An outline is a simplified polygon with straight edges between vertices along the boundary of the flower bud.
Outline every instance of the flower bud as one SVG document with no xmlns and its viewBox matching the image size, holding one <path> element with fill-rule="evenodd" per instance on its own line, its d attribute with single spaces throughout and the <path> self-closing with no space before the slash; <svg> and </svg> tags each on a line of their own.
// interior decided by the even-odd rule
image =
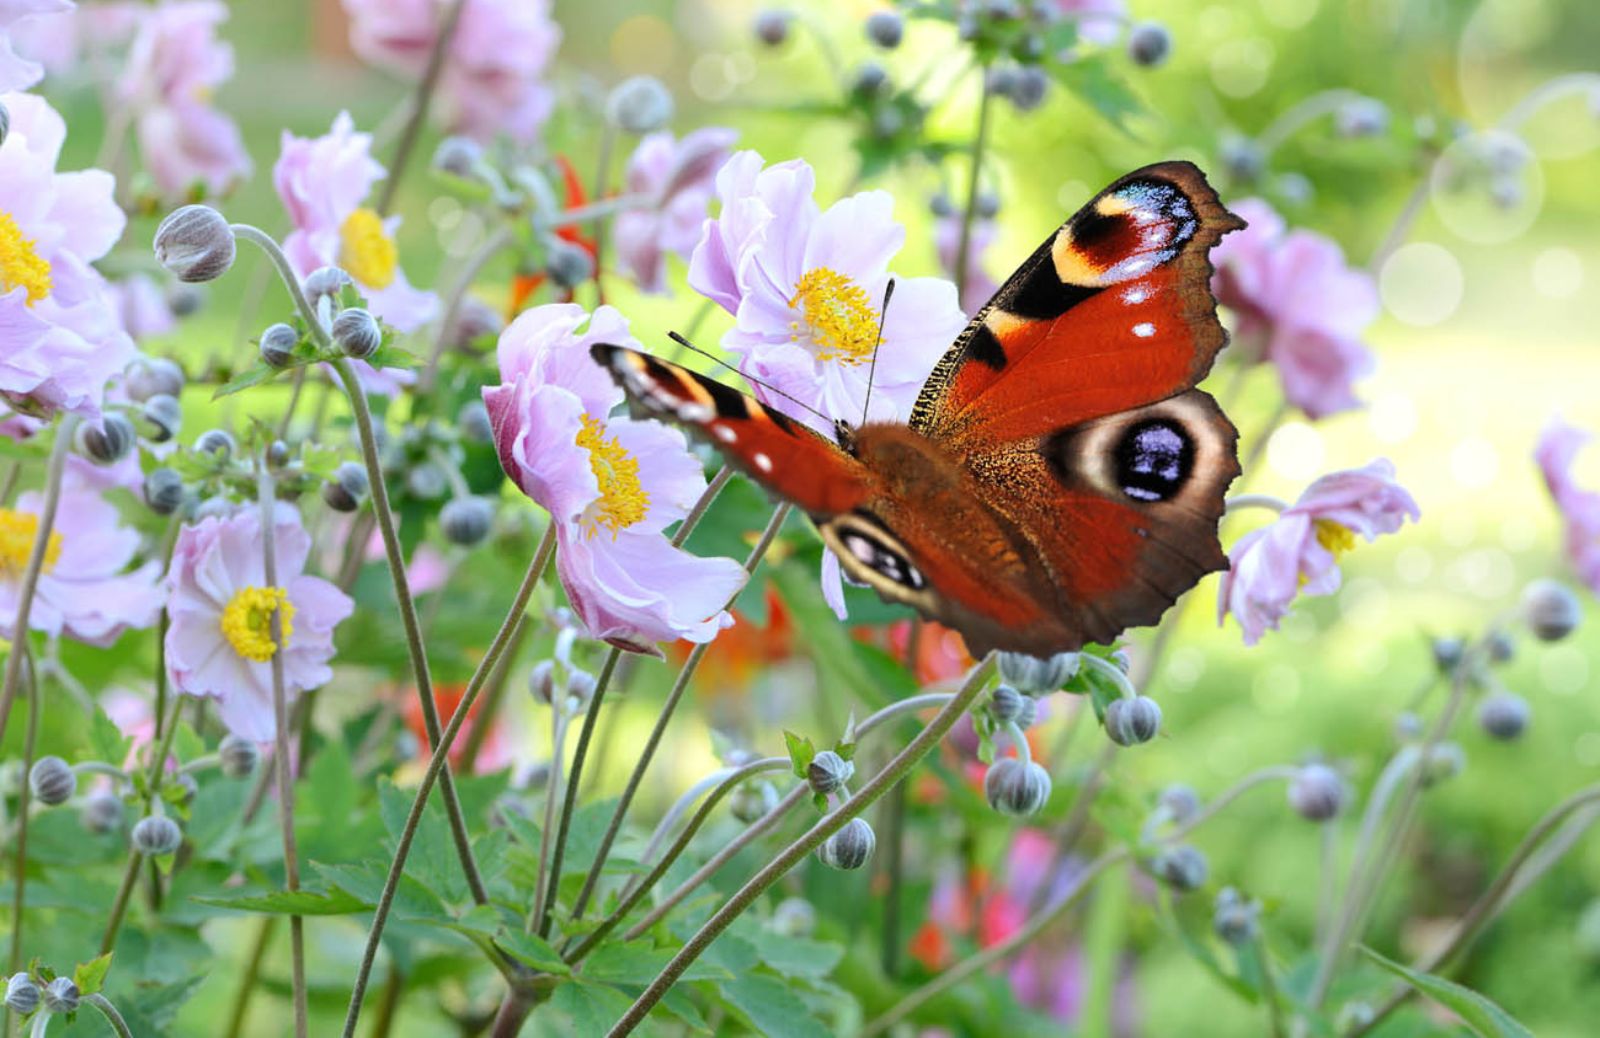
<svg viewBox="0 0 1600 1038">
<path fill-rule="evenodd" d="M 1051 81 L 1048 74 L 1042 69 L 1036 66 L 1024 66 L 1018 70 L 1015 84 L 1010 93 L 1010 98 L 1014 107 L 1021 112 L 1029 112 L 1041 106 L 1046 99 Z"/>
<path fill-rule="evenodd" d="M 77 788 L 77 777 L 65 760 L 58 756 L 44 756 L 34 763 L 29 775 L 29 785 L 34 796 L 45 805 L 58 806 L 70 800 Z"/>
<path fill-rule="evenodd" d="M 1488 659 L 1494 663 L 1504 663 L 1510 661 L 1515 655 L 1515 640 L 1506 631 L 1496 630 L 1490 632 L 1485 639 L 1485 649 Z"/>
<path fill-rule="evenodd" d="M 1394 724 L 1395 736 L 1401 742 L 1412 742 L 1421 736 L 1423 729 L 1422 719 L 1412 711 L 1404 711 L 1397 716 Z"/>
<path fill-rule="evenodd" d="M 991 66 L 987 71 L 985 77 L 985 88 L 990 95 L 1010 97 L 1016 88 L 1018 80 L 1018 70 L 1016 66 L 1005 64 Z"/>
<path fill-rule="evenodd" d="M 1226 887 L 1218 892 L 1214 902 L 1213 931 L 1226 942 L 1237 947 L 1253 943 L 1259 935 L 1260 902 L 1242 896 L 1233 887 Z"/>
<path fill-rule="evenodd" d="M 382 344 L 383 334 L 379 323 L 367 310 L 357 307 L 344 309 L 334 318 L 330 333 L 335 344 L 345 355 L 357 359 L 364 359 L 373 355 Z"/>
<path fill-rule="evenodd" d="M 181 770 L 173 776 L 170 783 L 182 791 L 181 803 L 185 805 L 191 805 L 198 793 L 198 782 L 192 774 Z"/>
<path fill-rule="evenodd" d="M 203 291 L 192 285 L 175 282 L 168 286 L 165 294 L 167 307 L 174 316 L 181 319 L 190 316 L 199 311 L 205 300 Z"/>
<path fill-rule="evenodd" d="M 853 775 L 855 770 L 853 763 L 846 760 L 833 750 L 824 750 L 815 754 L 807 769 L 807 776 L 810 787 L 815 794 L 826 796 L 842 789 Z"/>
<path fill-rule="evenodd" d="M 227 778 L 240 779 L 250 776 L 256 769 L 260 760 L 260 749 L 254 741 L 230 734 L 223 739 L 219 746 L 218 757 L 221 771 Z"/>
<path fill-rule="evenodd" d="M 471 547 L 481 543 L 489 534 L 494 517 L 494 506 L 488 499 L 478 496 L 451 499 L 440 512 L 441 528 L 447 540 L 460 546 Z"/>
<path fill-rule="evenodd" d="M 893 49 L 902 42 L 904 31 L 903 20 L 898 13 L 891 11 L 877 11 L 868 17 L 865 24 L 866 36 L 871 42 L 886 49 Z"/>
<path fill-rule="evenodd" d="M 338 305 L 338 299 L 344 287 L 354 283 L 350 274 L 338 266 L 328 265 L 316 269 L 309 274 L 302 283 L 302 287 L 313 310 L 317 310 L 323 298 L 329 299 L 334 305 Z"/>
<path fill-rule="evenodd" d="M 164 358 L 139 358 L 128 367 L 124 381 L 124 388 L 129 398 L 136 402 L 143 402 L 157 395 L 180 396 L 185 384 L 184 372 L 175 362 Z"/>
<path fill-rule="evenodd" d="M 441 141 L 435 151 L 432 160 L 433 168 L 461 178 L 474 178 L 477 174 L 478 167 L 483 158 L 483 147 L 470 138 L 461 136 L 450 136 Z"/>
<path fill-rule="evenodd" d="M 132 423 L 120 412 L 105 412 L 98 423 L 86 422 L 78 426 L 76 437 L 77 447 L 81 453 L 99 464 L 109 465 L 125 457 L 134 444 L 135 434 Z"/>
<path fill-rule="evenodd" d="M 45 988 L 43 994 L 43 1003 L 45 1010 L 53 1014 L 66 1015 L 75 1013 L 79 1009 L 80 997 L 79 988 L 71 977 L 61 976 L 51 981 Z"/>
<path fill-rule="evenodd" d="M 1434 637 L 1431 642 L 1431 649 L 1435 663 L 1439 670 L 1447 674 L 1453 672 L 1460 663 L 1465 653 L 1465 644 L 1463 639 L 1456 637 Z"/>
<path fill-rule="evenodd" d="M 279 322 L 270 326 L 262 333 L 258 344 L 260 357 L 269 367 L 280 368 L 287 366 L 292 358 L 292 354 L 299 341 L 299 335 L 289 324 Z"/>
<path fill-rule="evenodd" d="M 454 349 L 466 350 L 484 337 L 497 335 L 503 330 L 505 323 L 498 311 L 474 296 L 467 296 L 461 304 L 453 324 L 449 330 L 450 336 L 447 344 Z"/>
<path fill-rule="evenodd" d="M 335 471 L 333 479 L 323 484 L 321 491 L 324 502 L 335 511 L 352 512 L 358 509 L 370 490 L 370 484 L 365 468 L 356 462 L 348 461 L 340 464 Z"/>
<path fill-rule="evenodd" d="M 1034 726 L 1038 719 L 1040 705 L 1040 700 L 1032 696 L 1023 696 L 1020 709 L 1014 720 L 1017 727 L 1025 731 Z"/>
<path fill-rule="evenodd" d="M 759 41 L 768 46 L 775 47 L 787 41 L 793 16 L 791 12 L 783 10 L 769 9 L 758 13 L 754 25 L 754 31 Z"/>
<path fill-rule="evenodd" d="M 529 671 L 527 682 L 529 692 L 539 701 L 548 704 L 552 702 L 554 687 L 554 660 L 544 659 L 535 664 Z"/>
<path fill-rule="evenodd" d="M 859 868 L 869 860 L 875 849 L 875 833 L 866 821 L 858 817 L 852 819 L 842 828 L 829 837 L 817 850 L 819 860 L 828 867 L 843 870 L 853 870 Z"/>
<path fill-rule="evenodd" d="M 816 921 L 816 911 L 809 901 L 798 897 L 790 897 L 779 903 L 774 911 L 770 924 L 771 929 L 781 936 L 796 938 L 809 937 L 814 930 Z"/>
<path fill-rule="evenodd" d="M 4 1004 L 11 1011 L 21 1016 L 26 1016 L 34 1012 L 39 1006 L 42 996 L 42 991 L 27 972 L 17 972 L 7 980 Z"/>
<path fill-rule="evenodd" d="M 1205 883 L 1208 873 L 1208 864 L 1204 854 L 1191 845 L 1179 845 L 1160 852 L 1151 863 L 1151 871 L 1159 879 L 1177 892 L 1186 892 L 1199 888 Z"/>
<path fill-rule="evenodd" d="M 236 449 L 236 442 L 231 434 L 219 428 L 213 428 L 203 433 L 195 440 L 194 449 L 199 453 L 211 455 L 218 460 L 224 461 L 231 457 Z"/>
<path fill-rule="evenodd" d="M 1121 746 L 1130 746 L 1146 742 L 1155 737 L 1160 728 L 1161 714 L 1159 706 L 1153 699 L 1141 695 L 1133 698 L 1120 698 L 1112 702 L 1106 707 L 1104 721 L 1106 731 L 1111 740 Z"/>
<path fill-rule="evenodd" d="M 1478 713 L 1479 726 L 1490 736 L 1498 740 L 1511 741 L 1519 738 L 1527 727 L 1530 713 L 1528 704 L 1524 698 L 1513 693 L 1501 691 L 1491 694 L 1481 704 Z"/>
<path fill-rule="evenodd" d="M 289 445 L 281 439 L 274 439 L 268 446 L 266 452 L 266 459 L 268 466 L 275 470 L 283 469 L 290 462 L 291 454 Z"/>
<path fill-rule="evenodd" d="M 905 118 L 898 108 L 886 106 L 875 110 L 872 115 L 872 132 L 878 139 L 889 139 L 899 134 L 905 125 Z"/>
<path fill-rule="evenodd" d="M 1289 784 L 1287 795 L 1291 808 L 1303 818 L 1316 822 L 1324 822 L 1336 817 L 1342 809 L 1346 794 L 1345 786 L 1341 777 L 1333 768 L 1323 764 L 1309 764 L 1301 767 Z"/>
<path fill-rule="evenodd" d="M 1142 22 L 1133 26 L 1129 33 L 1127 41 L 1127 51 L 1130 59 L 1137 65 L 1148 68 L 1158 67 L 1165 63 L 1171 54 L 1172 42 L 1170 33 L 1164 25 L 1154 22 Z"/>
<path fill-rule="evenodd" d="M 929 199 L 929 210 L 934 216 L 944 218 L 953 217 L 956 213 L 956 207 L 948 194 L 942 192 Z M 1000 658 L 1003 664 L 1004 657 L 1009 654 L 1001 653 Z"/>
<path fill-rule="evenodd" d="M 413 497 L 424 500 L 438 499 L 450 490 L 450 484 L 447 474 L 433 461 L 422 461 L 406 471 L 405 482 L 407 492 Z"/>
<path fill-rule="evenodd" d="M 981 190 L 974 199 L 974 213 L 980 219 L 993 219 L 998 213 L 1001 206 L 1000 197 L 994 190 Z"/>
<path fill-rule="evenodd" d="M 1022 712 L 1025 697 L 1009 684 L 1000 684 L 992 693 L 988 706 L 989 712 L 996 722 L 1004 724 L 1014 721 Z"/>
<path fill-rule="evenodd" d="M 597 679 L 593 674 L 585 670 L 574 668 L 569 670 L 564 692 L 569 708 L 581 711 L 586 708 L 592 699 L 597 687 Z"/>
<path fill-rule="evenodd" d="M 1524 621 L 1536 638 L 1548 642 L 1559 641 L 1573 632 L 1581 621 L 1582 609 L 1578 599 L 1563 583 L 1547 578 L 1542 578 L 1529 583 L 1522 596 L 1521 605 Z"/>
<path fill-rule="evenodd" d="M 1037 813 L 1048 801 L 1052 787 L 1051 777 L 1043 767 L 1033 762 L 1024 762 L 1017 758 L 1007 757 L 995 761 L 987 770 L 984 782 L 985 794 L 991 808 L 1004 815 L 1015 817 L 1023 817 Z"/>
<path fill-rule="evenodd" d="M 1425 786 L 1431 786 L 1455 777 L 1464 769 L 1466 762 L 1465 753 L 1456 742 L 1443 742 L 1434 745 L 1422 765 L 1422 781 Z"/>
<path fill-rule="evenodd" d="M 1045 658 L 1023 653 L 1003 652 L 998 655 L 998 665 L 1002 681 L 1025 693 L 1036 694 L 1050 693 L 1060 689 L 1077 674 L 1081 664 L 1078 653 L 1064 653 Z"/>
<path fill-rule="evenodd" d="M 1373 136 L 1383 133 L 1387 129 L 1389 121 L 1389 110 L 1383 103 L 1374 98 L 1360 97 L 1344 103 L 1335 111 L 1335 124 L 1339 135 L 1349 138 Z"/>
<path fill-rule="evenodd" d="M 1265 170 L 1266 156 L 1260 145 L 1252 139 L 1237 135 L 1231 135 L 1223 139 L 1219 148 L 1219 157 L 1230 178 L 1242 184 L 1251 184 L 1258 180 Z"/>
<path fill-rule="evenodd" d="M 730 797 L 730 811 L 738 821 L 748 824 L 755 822 L 779 804 L 779 798 L 776 790 L 770 782 L 760 781 L 741 784 Z"/>
<path fill-rule="evenodd" d="M 176 851 L 181 844 L 183 837 L 182 832 L 177 823 L 164 815 L 151 815 L 143 818 L 134 825 L 131 835 L 132 846 L 138 853 L 148 856 L 159 856 Z"/>
<path fill-rule="evenodd" d="M 80 808 L 79 817 L 80 822 L 90 833 L 101 834 L 115 832 L 121 828 L 125 819 L 125 805 L 121 798 L 110 792 L 102 790 L 90 793 Z"/>
<path fill-rule="evenodd" d="M 545 273 L 555 285 L 565 289 L 572 289 L 584 283 L 594 275 L 594 261 L 588 251 L 580 245 L 558 238 L 551 238 L 547 241 Z"/>
<path fill-rule="evenodd" d="M 235 235 L 225 218 L 215 209 L 202 205 L 186 205 L 169 214 L 159 225 L 154 238 L 154 253 L 160 263 L 181 281 L 191 283 L 212 281 L 230 270 L 236 255 Z"/>
<path fill-rule="evenodd" d="M 146 436 L 154 442 L 160 443 L 172 440 L 182 429 L 182 412 L 181 405 L 176 397 L 168 394 L 155 394 L 145 400 L 140 415 Z"/>
<path fill-rule="evenodd" d="M 607 116 L 612 124 L 630 133 L 642 135 L 661 129 L 671 120 L 674 113 L 674 101 L 670 92 L 661 81 L 651 76 L 640 75 L 631 77 L 616 86 L 607 99 Z"/>
<path fill-rule="evenodd" d="M 470 441 L 481 443 L 487 443 L 493 441 L 493 429 L 485 404 L 480 400 L 474 400 L 464 405 L 457 416 L 457 426 L 463 438 Z"/>
<path fill-rule="evenodd" d="M 1165 810 L 1169 819 L 1176 825 L 1184 825 L 1197 816 L 1202 806 L 1197 793 L 1188 785 L 1174 784 L 1167 787 L 1159 794 L 1158 805 Z"/>
</svg>

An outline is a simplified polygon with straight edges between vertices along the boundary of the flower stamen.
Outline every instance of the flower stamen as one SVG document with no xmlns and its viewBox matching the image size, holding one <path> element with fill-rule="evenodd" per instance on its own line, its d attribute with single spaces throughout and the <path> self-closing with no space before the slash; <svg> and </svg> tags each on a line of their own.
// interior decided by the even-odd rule
<svg viewBox="0 0 1600 1038">
<path fill-rule="evenodd" d="M 806 272 L 800 279 L 788 305 L 801 311 L 802 320 L 791 323 L 791 341 L 796 342 L 808 337 L 810 347 L 819 360 L 834 360 L 844 364 L 860 364 L 869 361 L 876 344 L 880 316 L 863 288 L 847 276 L 825 267 L 818 267 Z"/>
<path fill-rule="evenodd" d="M 248 586 L 236 592 L 222 611 L 220 624 L 221 632 L 241 658 L 256 662 L 265 662 L 271 659 L 279 647 L 272 638 L 271 621 L 274 611 L 278 611 L 282 632 L 283 646 L 287 648 L 292 632 L 292 621 L 295 609 L 284 588 Z"/>
<path fill-rule="evenodd" d="M 39 520 L 36 514 L 8 509 L 0 509 L 0 578 L 10 581 L 20 580 L 25 573 L 38 532 Z M 48 574 L 58 562 L 62 547 L 62 537 L 59 531 L 52 531 L 47 544 L 41 572 Z"/>
<path fill-rule="evenodd" d="M 386 288 L 394 281 L 398 265 L 398 251 L 393 239 L 386 233 L 382 217 L 370 207 L 360 207 L 353 211 L 341 225 L 341 244 L 339 262 L 357 282 L 374 289 Z"/>
<path fill-rule="evenodd" d="M 615 436 L 607 437 L 605 424 L 585 414 L 575 443 L 589 452 L 590 467 L 599 485 L 600 497 L 588 506 L 581 519 L 592 538 L 602 525 L 615 537 L 619 530 L 641 521 L 648 514 L 650 497 L 639 479 L 639 460 L 629 453 Z"/>
<path fill-rule="evenodd" d="M 1331 519 L 1317 519 L 1314 523 L 1317 542 L 1337 559 L 1357 546 L 1357 540 L 1355 533 L 1347 527 Z"/>
<path fill-rule="evenodd" d="M 18 288 L 26 289 L 29 306 L 48 296 L 52 288 L 52 271 L 49 262 L 39 255 L 34 241 L 24 236 L 14 218 L 8 213 L 0 211 L 0 292 L 9 292 Z"/>
</svg>

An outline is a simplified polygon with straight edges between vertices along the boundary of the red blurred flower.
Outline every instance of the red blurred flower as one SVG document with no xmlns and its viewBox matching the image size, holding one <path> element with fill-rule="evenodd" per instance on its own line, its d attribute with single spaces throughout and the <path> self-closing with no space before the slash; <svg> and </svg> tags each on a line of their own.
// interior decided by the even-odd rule
<svg viewBox="0 0 1600 1038">
<path fill-rule="evenodd" d="M 509 763 L 510 753 L 502 723 L 492 720 L 472 765 L 474 773 L 483 774 L 497 770 Z M 417 740 L 419 760 L 426 762 L 431 756 L 431 744 L 428 738 L 420 701 L 414 688 L 407 690 L 404 700 L 404 716 L 407 727 Z M 433 695 L 441 726 L 447 726 L 464 697 L 466 686 L 463 682 L 435 685 Z M 467 719 L 449 751 L 449 760 L 452 766 L 459 764 L 465 747 L 473 740 L 484 698 L 480 696 L 468 711 Z"/>
<path fill-rule="evenodd" d="M 535 272 L 519 272 L 513 277 L 506 317 L 508 321 L 525 309 L 531 297 L 548 279 L 543 270 Z M 586 205 L 589 199 L 580 177 L 571 161 L 565 155 L 558 155 L 554 158 L 562 174 L 565 206 L 570 209 Z M 598 255 L 596 240 L 576 224 L 569 224 L 555 228 L 556 236 L 583 249 L 593 261 Z M 557 295 L 560 302 L 570 302 L 573 298 L 572 290 L 564 290 Z"/>
</svg>

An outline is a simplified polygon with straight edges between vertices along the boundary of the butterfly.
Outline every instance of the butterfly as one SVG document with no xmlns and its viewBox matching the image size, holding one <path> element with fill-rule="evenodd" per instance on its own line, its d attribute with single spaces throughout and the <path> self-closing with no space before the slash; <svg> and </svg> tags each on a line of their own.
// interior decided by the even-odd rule
<svg viewBox="0 0 1600 1038">
<path fill-rule="evenodd" d="M 641 409 L 676 421 L 713 443 L 734 467 L 807 513 L 848 577 L 959 631 L 974 655 L 996 649 L 1046 656 L 1113 640 L 1128 627 L 1149 625 L 1206 573 L 1228 568 L 1217 534 L 1227 487 L 1238 474 L 1237 431 L 1210 395 L 1196 388 L 1227 341 L 1210 288 L 1209 248 L 1245 222 L 1226 210 L 1196 165 L 1176 161 L 1147 166 L 1112 183 L 1061 226 L 1007 280 L 938 361 L 904 423 L 838 424 L 835 441 L 742 392 L 644 352 L 598 343 L 590 351 Z"/>
</svg>

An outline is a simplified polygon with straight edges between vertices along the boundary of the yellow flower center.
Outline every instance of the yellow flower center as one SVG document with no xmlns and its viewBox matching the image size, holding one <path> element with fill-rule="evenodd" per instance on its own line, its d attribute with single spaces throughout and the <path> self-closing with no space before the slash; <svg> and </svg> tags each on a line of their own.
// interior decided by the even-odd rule
<svg viewBox="0 0 1600 1038">
<path fill-rule="evenodd" d="M 30 306 L 49 295 L 52 287 L 52 272 L 49 262 L 37 254 L 35 242 L 25 237 L 13 217 L 0 210 L 0 292 L 9 292 L 20 287 L 27 290 L 27 302 Z"/>
<path fill-rule="evenodd" d="M 610 530 L 614 538 L 620 529 L 633 525 L 645 517 L 649 508 L 649 496 L 640 483 L 638 459 L 628 453 L 616 437 L 607 437 L 604 423 L 584 414 L 582 428 L 576 438 L 577 445 L 589 451 L 590 467 L 598 482 L 600 497 L 587 508 L 582 518 L 591 537 L 603 526 Z"/>
<path fill-rule="evenodd" d="M 0 576 L 7 580 L 20 580 L 26 570 L 38 532 L 39 520 L 36 514 L 0 508 Z M 63 546 L 60 532 L 52 531 L 47 545 L 41 572 L 49 573 L 58 561 Z"/>
<path fill-rule="evenodd" d="M 1317 519 L 1314 524 L 1318 543 L 1337 559 L 1354 548 L 1358 542 L 1355 533 L 1347 527 L 1329 519 Z"/>
<path fill-rule="evenodd" d="M 341 246 L 339 262 L 358 283 L 380 290 L 391 284 L 395 278 L 398 262 L 398 253 L 395 243 L 386 233 L 381 216 L 372 208 L 362 207 L 353 211 L 341 226 Z"/>
<path fill-rule="evenodd" d="M 282 630 L 283 645 L 287 646 L 292 634 L 292 621 L 295 609 L 284 588 L 249 586 L 237 591 L 223 610 L 220 624 L 221 632 L 240 656 L 250 661 L 263 662 L 270 660 L 278 648 L 272 637 L 271 622 L 274 611 L 278 612 Z"/>
<path fill-rule="evenodd" d="M 791 342 L 798 342 L 803 338 L 809 338 L 811 349 L 820 361 L 834 360 L 846 364 L 859 364 L 870 360 L 877 340 L 880 317 L 863 288 L 848 277 L 826 267 L 819 267 L 806 272 L 800 279 L 788 305 L 801 311 L 802 320 L 791 322 Z"/>
</svg>

